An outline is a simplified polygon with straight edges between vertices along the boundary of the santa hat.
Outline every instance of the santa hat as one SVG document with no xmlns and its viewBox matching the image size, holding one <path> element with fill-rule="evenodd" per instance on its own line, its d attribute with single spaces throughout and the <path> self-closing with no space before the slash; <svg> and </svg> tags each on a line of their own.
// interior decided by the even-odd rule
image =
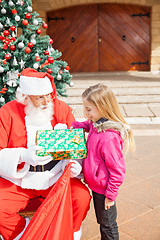
<svg viewBox="0 0 160 240">
<path fill-rule="evenodd" d="M 19 90 L 22 94 L 31 95 L 46 95 L 55 91 L 54 79 L 50 74 L 43 72 L 38 72 L 34 69 L 30 68 L 25 68 L 21 73 L 19 86 Z"/>
</svg>

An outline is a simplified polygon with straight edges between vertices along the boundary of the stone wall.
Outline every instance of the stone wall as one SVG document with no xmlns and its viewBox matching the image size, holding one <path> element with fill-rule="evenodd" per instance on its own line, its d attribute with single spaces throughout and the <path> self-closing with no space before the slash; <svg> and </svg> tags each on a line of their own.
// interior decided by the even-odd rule
<svg viewBox="0 0 160 240">
<path fill-rule="evenodd" d="M 64 8 L 72 6 L 77 6 L 83 4 L 87 4 L 106 3 L 129 4 L 133 4 L 147 6 L 151 6 L 152 8 L 151 21 L 151 71 L 156 73 L 160 73 L 160 0 L 104 0 L 100 1 L 94 0 L 33 0 L 33 9 L 39 13 L 41 18 L 45 21 L 46 21 L 46 15 L 47 11 L 52 11 L 57 9 Z M 46 34 L 45 30 L 43 30 L 42 34 Z"/>
</svg>

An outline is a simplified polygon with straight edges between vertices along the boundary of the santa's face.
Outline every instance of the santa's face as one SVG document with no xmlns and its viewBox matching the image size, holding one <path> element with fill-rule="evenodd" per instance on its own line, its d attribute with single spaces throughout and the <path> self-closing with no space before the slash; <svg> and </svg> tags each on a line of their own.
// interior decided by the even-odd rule
<svg viewBox="0 0 160 240">
<path fill-rule="evenodd" d="M 27 116 L 30 123 L 36 125 L 41 125 L 45 124 L 50 121 L 52 120 L 54 112 L 53 109 L 53 102 L 50 94 L 46 95 L 34 96 L 28 96 L 25 101 L 25 106 L 26 104 L 25 111 L 25 112 Z"/>
<path fill-rule="evenodd" d="M 29 97 L 35 107 L 39 108 L 40 107 L 42 109 L 46 109 L 48 104 L 50 103 L 52 99 L 51 100 L 51 95 L 50 93 L 46 95 L 40 95 L 36 96 L 30 95 Z"/>
</svg>

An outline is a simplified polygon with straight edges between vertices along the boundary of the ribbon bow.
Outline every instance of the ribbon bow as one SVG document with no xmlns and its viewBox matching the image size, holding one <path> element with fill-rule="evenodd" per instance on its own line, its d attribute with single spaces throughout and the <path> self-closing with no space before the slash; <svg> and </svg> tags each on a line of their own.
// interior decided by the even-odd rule
<svg viewBox="0 0 160 240">
<path fill-rule="evenodd" d="M 3 37 L 5 36 L 0 36 L 0 39 L 3 43 L 4 41 L 3 49 L 6 50 L 11 42 L 16 41 L 16 38 L 15 37 L 7 38 Z"/>
</svg>

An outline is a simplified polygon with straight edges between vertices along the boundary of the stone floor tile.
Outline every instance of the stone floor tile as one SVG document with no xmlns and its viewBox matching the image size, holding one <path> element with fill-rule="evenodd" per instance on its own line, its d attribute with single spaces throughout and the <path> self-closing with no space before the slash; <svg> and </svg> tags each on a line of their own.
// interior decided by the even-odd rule
<svg viewBox="0 0 160 240">
<path fill-rule="evenodd" d="M 133 239 L 140 240 L 159 240 L 160 238 L 160 208 L 157 208 L 152 210 L 138 217 L 137 218 L 123 224 L 119 227 L 120 232 L 122 232 L 129 235 L 130 237 L 131 235 Z"/>
<path fill-rule="evenodd" d="M 160 207 L 160 189 L 158 185 L 148 180 L 143 180 L 145 181 L 140 182 L 137 184 L 131 185 L 127 187 L 120 189 L 119 194 L 125 198 L 127 202 L 127 200 L 133 201 L 136 203 L 140 204 L 149 208 L 153 208 Z"/>
<path fill-rule="evenodd" d="M 116 203 L 117 205 L 117 218 L 118 226 L 123 225 L 121 224 L 125 224 L 124 223 L 136 218 L 142 214 L 146 213 L 146 212 L 150 211 L 150 208 L 147 207 L 134 201 L 127 199 L 123 196 L 122 191 L 119 191 L 119 195 L 118 195 Z"/>
<path fill-rule="evenodd" d="M 127 115 L 127 117 L 136 117 L 134 116 L 141 117 L 146 117 L 150 116 L 148 117 L 154 116 L 153 112 L 148 108 L 147 104 L 125 104 L 124 109 L 125 107 L 125 111 Z"/>
</svg>

